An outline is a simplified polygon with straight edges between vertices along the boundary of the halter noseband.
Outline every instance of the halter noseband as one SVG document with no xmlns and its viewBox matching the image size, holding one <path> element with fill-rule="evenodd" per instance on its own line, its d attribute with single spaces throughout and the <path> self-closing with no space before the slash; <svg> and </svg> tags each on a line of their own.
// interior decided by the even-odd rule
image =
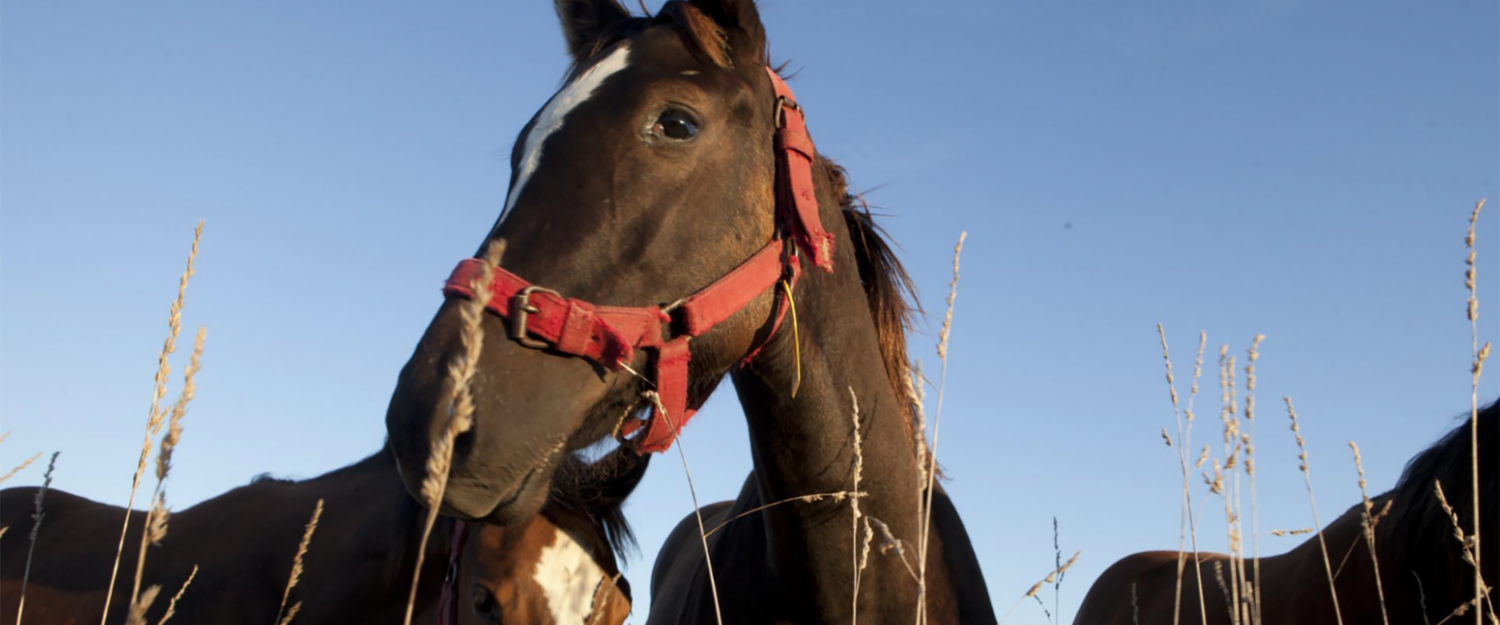
<svg viewBox="0 0 1500 625">
<path fill-rule="evenodd" d="M 533 284 L 501 267 L 494 268 L 487 310 L 510 321 L 510 337 L 524 346 L 584 358 L 611 370 L 625 369 L 638 349 L 656 352 L 647 375 L 661 399 L 646 420 L 629 420 L 620 427 L 620 437 L 644 430 L 628 442 L 638 454 L 669 450 L 678 432 L 708 397 L 689 397 L 688 380 L 691 338 L 707 333 L 785 279 L 789 292 L 801 273 L 799 249 L 821 270 L 833 272 L 833 237 L 821 224 L 811 169 L 817 152 L 807 131 L 803 111 L 782 78 L 767 68 L 775 93 L 778 235 L 738 267 L 693 294 L 670 305 L 633 307 L 599 306 Z M 472 285 L 483 269 L 483 260 L 472 258 L 461 261 L 445 283 L 445 296 L 473 297 Z M 748 361 L 776 332 L 789 309 L 784 297 L 777 300 L 771 332 L 744 357 Z"/>
</svg>

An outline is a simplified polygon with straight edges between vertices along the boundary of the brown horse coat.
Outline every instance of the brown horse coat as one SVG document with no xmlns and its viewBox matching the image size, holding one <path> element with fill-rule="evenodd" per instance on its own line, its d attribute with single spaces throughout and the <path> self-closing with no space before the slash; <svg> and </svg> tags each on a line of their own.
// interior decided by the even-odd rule
<svg viewBox="0 0 1500 625">
<path fill-rule="evenodd" d="M 163 545 L 149 548 L 142 588 L 161 584 L 162 592 L 148 612 L 148 622 L 157 622 L 195 564 L 200 570 L 177 607 L 173 623 L 273 623 L 300 539 L 317 500 L 324 499 L 324 510 L 304 561 L 304 573 L 288 604 L 301 602 L 298 623 L 399 623 L 405 610 L 422 510 L 407 496 L 388 453 L 383 451 L 355 464 L 303 482 L 261 479 L 172 515 Z M 618 569 L 612 547 L 629 531 L 618 521 L 618 502 L 595 494 L 558 498 L 594 502 L 609 509 L 588 510 L 557 504 L 518 527 L 479 526 L 465 547 L 460 570 L 488 572 L 460 579 L 457 614 L 462 623 L 554 623 L 548 601 L 583 601 L 602 623 L 620 624 L 629 610 L 628 585 L 617 583 Z M 33 623 L 97 623 L 125 509 L 49 489 L 26 594 L 25 621 Z M 10 528 L 0 540 L 0 620 L 14 623 L 29 540 L 36 487 L 0 490 L 0 525 Z M 440 522 L 429 545 L 417 601 L 421 622 L 435 623 L 439 589 L 448 567 L 449 522 Z M 573 568 L 598 576 L 581 597 L 559 597 L 544 574 L 548 549 L 588 559 Z M 108 621 L 125 622 L 144 512 L 134 511 Z M 487 587 L 509 583 L 522 590 L 505 598 L 515 605 L 486 603 Z M 613 476 L 627 493 L 640 478 L 639 473 Z"/>
<path fill-rule="evenodd" d="M 1373 500 L 1377 511 L 1391 502 L 1391 513 L 1377 525 L 1376 543 L 1387 614 L 1391 623 L 1438 623 L 1472 597 L 1473 569 L 1462 560 L 1450 520 L 1436 500 L 1432 483 L 1440 480 L 1466 531 L 1473 530 L 1470 479 L 1470 426 L 1466 415 L 1464 423 L 1410 461 L 1396 487 Z M 1110 566 L 1091 587 L 1074 621 L 1075 625 L 1152 625 L 1172 623 L 1177 574 L 1178 552 L 1154 551 L 1131 555 Z M 1337 622 L 1319 542 L 1315 536 L 1284 554 L 1260 558 L 1262 622 L 1268 625 L 1310 625 Z M 1343 623 L 1381 623 L 1381 608 L 1376 588 L 1375 571 L 1363 533 L 1363 504 L 1351 508 L 1323 529 Z M 1500 580 L 1500 470 L 1496 452 L 1500 442 L 1496 404 L 1491 403 L 1479 414 L 1483 577 L 1490 588 Z M 1204 606 L 1200 609 L 1191 552 L 1183 576 L 1180 624 L 1199 625 L 1205 611 L 1209 625 L 1231 624 L 1229 604 L 1217 580 L 1216 567 L 1230 567 L 1229 556 L 1215 553 L 1200 553 Z"/>
</svg>

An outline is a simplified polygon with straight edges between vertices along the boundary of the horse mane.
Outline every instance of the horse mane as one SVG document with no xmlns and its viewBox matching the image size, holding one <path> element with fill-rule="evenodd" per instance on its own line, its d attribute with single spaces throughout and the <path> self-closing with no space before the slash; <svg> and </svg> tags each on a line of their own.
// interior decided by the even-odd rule
<svg viewBox="0 0 1500 625">
<path fill-rule="evenodd" d="M 643 478 L 650 461 L 649 455 L 639 455 L 626 447 L 619 447 L 590 464 L 574 454 L 565 455 L 557 470 L 548 499 L 541 513 L 555 524 L 587 542 L 590 549 L 599 552 L 610 550 L 623 562 L 626 558 L 626 552 L 637 547 L 636 539 L 623 511 L 623 503 Z M 603 529 L 603 541 L 598 531 L 595 527 Z"/>
<path fill-rule="evenodd" d="M 1454 537 L 1453 522 L 1436 495 L 1434 483 L 1441 482 L 1446 497 L 1467 532 L 1474 528 L 1471 454 L 1470 413 L 1461 415 L 1462 423 L 1408 462 L 1396 486 L 1387 494 L 1397 504 L 1392 526 L 1387 542 L 1421 578 L 1425 585 L 1432 587 L 1471 578 L 1472 572 L 1461 560 L 1460 547 Z M 1494 513 L 1500 494 L 1500 469 L 1497 465 L 1497 424 L 1500 420 L 1500 408 L 1493 402 L 1478 412 L 1480 482 L 1479 486 L 1482 514 L 1481 536 L 1496 536 L 1500 529 L 1500 516 Z"/>
<path fill-rule="evenodd" d="M 269 472 L 263 472 L 252 477 L 247 485 L 271 484 L 290 484 L 297 483 L 297 480 L 287 478 L 277 477 Z"/>
<path fill-rule="evenodd" d="M 915 318 L 922 310 L 916 300 L 916 287 L 896 253 L 885 230 L 876 222 L 868 204 L 861 195 L 850 191 L 845 169 L 827 157 L 819 155 L 819 163 L 829 189 L 839 201 L 842 215 L 849 231 L 859 277 L 866 295 L 868 308 L 876 327 L 884 368 L 903 415 L 909 437 L 915 442 L 916 414 L 907 387 L 911 374 L 907 351 L 907 332 Z"/>
</svg>

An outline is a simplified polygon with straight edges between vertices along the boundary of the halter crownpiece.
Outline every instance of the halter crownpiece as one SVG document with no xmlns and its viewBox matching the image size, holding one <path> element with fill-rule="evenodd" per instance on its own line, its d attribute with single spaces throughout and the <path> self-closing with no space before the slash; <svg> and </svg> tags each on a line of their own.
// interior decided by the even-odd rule
<svg viewBox="0 0 1500 625">
<path fill-rule="evenodd" d="M 832 273 L 834 237 L 821 224 L 812 173 L 816 150 L 806 128 L 804 114 L 786 83 L 768 67 L 775 94 L 777 218 L 782 232 L 740 265 L 702 289 L 671 305 L 631 307 L 599 306 L 534 285 L 504 268 L 494 268 L 487 310 L 510 321 L 510 337 L 524 346 L 584 358 L 611 370 L 626 369 L 638 348 L 655 353 L 647 377 L 661 399 L 646 420 L 628 420 L 620 429 L 621 437 L 644 431 L 626 442 L 641 454 L 667 451 L 681 428 L 706 401 L 708 393 L 690 399 L 688 385 L 691 339 L 711 330 L 784 280 L 788 293 L 801 274 L 798 248 L 808 255 L 814 266 Z M 445 296 L 473 298 L 473 286 L 483 268 L 484 260 L 472 258 L 461 261 L 445 283 Z M 778 297 L 770 334 L 745 357 L 747 361 L 775 334 L 789 309 L 785 297 Z"/>
</svg>

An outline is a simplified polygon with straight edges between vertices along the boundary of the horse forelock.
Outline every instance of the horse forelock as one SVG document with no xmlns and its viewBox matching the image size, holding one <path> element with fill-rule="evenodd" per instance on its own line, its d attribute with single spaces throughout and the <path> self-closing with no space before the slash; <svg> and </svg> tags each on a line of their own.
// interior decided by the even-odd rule
<svg viewBox="0 0 1500 625">
<path fill-rule="evenodd" d="M 1392 498 L 1397 511 L 1387 541 L 1428 586 L 1444 583 L 1439 577 L 1473 575 L 1461 559 L 1460 547 L 1454 536 L 1453 523 L 1436 494 L 1435 484 L 1441 483 L 1446 500 L 1456 513 L 1465 532 L 1474 530 L 1470 414 L 1466 413 L 1461 416 L 1462 423 L 1408 462 L 1397 484 L 1387 495 Z M 1481 525 L 1479 529 L 1487 552 L 1500 535 L 1500 517 L 1495 511 L 1500 500 L 1500 468 L 1497 463 L 1500 411 L 1495 402 L 1479 410 L 1478 417 Z M 1481 558 L 1489 570 L 1493 558 Z"/>
</svg>

